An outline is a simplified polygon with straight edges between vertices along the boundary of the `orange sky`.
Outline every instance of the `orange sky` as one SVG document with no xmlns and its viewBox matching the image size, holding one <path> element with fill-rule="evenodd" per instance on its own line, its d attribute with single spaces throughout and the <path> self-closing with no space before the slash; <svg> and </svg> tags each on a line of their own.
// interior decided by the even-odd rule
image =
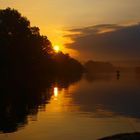
<svg viewBox="0 0 140 140">
<path fill-rule="evenodd" d="M 17 9 L 25 16 L 30 20 L 33 26 L 37 26 L 41 29 L 41 33 L 48 36 L 48 37 L 54 45 L 60 45 L 62 50 L 65 52 L 69 52 L 70 54 L 74 56 L 78 55 L 78 53 L 73 49 L 66 49 L 65 43 L 68 43 L 72 41 L 70 38 L 64 38 L 63 36 L 71 33 L 66 31 L 73 28 L 87 27 L 85 26 L 87 26 L 99 24 L 111 23 L 122 24 L 129 24 L 134 23 L 139 21 L 140 17 L 140 0 L 38 0 L 0 0 L 0 8 L 4 8 L 9 7 Z"/>
</svg>

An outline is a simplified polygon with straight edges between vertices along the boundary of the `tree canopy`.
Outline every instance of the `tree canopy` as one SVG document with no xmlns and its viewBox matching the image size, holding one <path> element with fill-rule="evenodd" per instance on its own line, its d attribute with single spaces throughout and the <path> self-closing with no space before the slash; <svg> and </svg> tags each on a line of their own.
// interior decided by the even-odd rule
<svg viewBox="0 0 140 140">
<path fill-rule="evenodd" d="M 81 73 L 82 71 L 82 65 L 76 60 L 72 58 L 67 54 L 64 54 L 61 52 L 57 54 L 54 51 L 51 44 L 51 41 L 48 40 L 47 36 L 40 35 L 40 29 L 37 27 L 33 27 L 30 25 L 30 21 L 25 17 L 20 14 L 17 10 L 9 8 L 5 8 L 7 9 L 1 9 L 0 12 L 0 63 L 1 67 L 0 72 L 1 74 L 5 73 L 9 76 L 14 75 L 14 77 L 24 77 L 30 75 L 39 75 L 40 78 L 40 74 L 44 75 L 48 75 L 53 74 L 53 75 L 63 73 L 70 74 Z"/>
<path fill-rule="evenodd" d="M 67 54 L 61 52 L 55 53 L 52 48 L 51 41 L 48 40 L 47 36 L 40 35 L 40 31 L 38 27 L 31 27 L 30 22 L 27 18 L 22 16 L 17 10 L 9 8 L 0 10 L 0 87 L 1 91 L 0 96 L 0 131 L 6 133 L 14 132 L 15 131 L 22 126 L 28 123 L 27 116 L 32 114 L 36 115 L 40 106 L 46 104 L 50 100 L 51 96 L 51 91 L 50 90 L 57 80 L 59 88 L 66 88 L 72 83 L 78 81 L 81 77 L 82 69 L 82 65 L 76 60 L 72 58 Z M 8 109 L 10 104 L 10 110 L 7 111 L 7 107 Z"/>
</svg>

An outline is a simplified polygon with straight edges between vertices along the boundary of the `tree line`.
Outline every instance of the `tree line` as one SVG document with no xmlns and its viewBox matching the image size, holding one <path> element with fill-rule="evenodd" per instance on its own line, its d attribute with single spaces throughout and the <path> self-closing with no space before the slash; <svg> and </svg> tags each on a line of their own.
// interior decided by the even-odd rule
<svg viewBox="0 0 140 140">
<path fill-rule="evenodd" d="M 17 10 L 9 8 L 5 8 L 7 9 L 1 9 L 0 12 L 0 67 L 1 65 L 0 71 L 0 75 L 5 79 L 13 78 L 18 79 L 20 78 L 25 79 L 28 77 L 36 77 L 40 78 L 45 76 L 56 75 L 68 75 L 74 75 L 82 73 L 83 69 L 83 67 L 80 62 L 79 62 L 75 59 L 70 57 L 69 54 L 64 54 L 63 52 L 55 53 L 52 47 L 51 41 L 45 36 L 40 34 L 40 29 L 37 27 L 33 27 L 30 25 L 30 21 L 25 17 L 20 14 Z"/>
</svg>

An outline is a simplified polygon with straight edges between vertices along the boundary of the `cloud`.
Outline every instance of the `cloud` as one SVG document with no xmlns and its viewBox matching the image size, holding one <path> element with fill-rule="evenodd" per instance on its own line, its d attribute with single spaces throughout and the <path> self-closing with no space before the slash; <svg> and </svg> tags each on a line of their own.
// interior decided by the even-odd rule
<svg viewBox="0 0 140 140">
<path fill-rule="evenodd" d="M 88 59 L 90 58 L 100 60 L 133 60 L 140 59 L 140 24 L 131 25 L 127 26 L 123 26 L 115 24 L 104 24 L 100 25 L 97 25 L 84 28 L 74 29 L 70 30 L 70 32 L 73 32 L 73 34 L 64 36 L 71 38 L 74 42 L 70 44 L 66 44 L 67 47 L 70 48 L 77 50 L 80 52 L 80 57 L 82 57 L 82 59 Z M 75 32 L 80 32 L 80 34 L 74 34 L 74 31 Z"/>
</svg>

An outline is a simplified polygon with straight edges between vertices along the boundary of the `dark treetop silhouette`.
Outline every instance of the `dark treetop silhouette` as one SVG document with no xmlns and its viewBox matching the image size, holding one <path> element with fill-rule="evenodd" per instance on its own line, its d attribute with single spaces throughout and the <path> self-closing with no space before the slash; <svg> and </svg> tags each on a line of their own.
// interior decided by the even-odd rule
<svg viewBox="0 0 140 140">
<path fill-rule="evenodd" d="M 56 53 L 53 51 L 51 43 L 46 36 L 41 36 L 38 27 L 31 27 L 28 18 L 24 17 L 15 9 L 8 8 L 0 11 L 0 131 L 7 133 L 8 132 L 13 132 L 17 130 L 21 126 L 28 123 L 27 116 L 33 114 L 37 114 L 39 106 L 47 103 L 51 96 L 50 91 L 52 86 L 57 82 L 59 88 L 67 88 L 71 83 L 75 82 L 80 79 L 83 70 L 83 66 L 76 60 L 72 58 L 67 54 L 63 54 L 62 52 Z"/>
<path fill-rule="evenodd" d="M 3 80 L 2 83 L 9 81 L 14 79 L 18 84 L 22 78 L 22 82 L 27 80 L 28 78 L 28 84 L 30 84 L 29 78 L 33 78 L 38 80 L 45 77 L 54 76 L 64 75 L 65 73 L 65 76 L 81 74 L 83 70 L 83 68 L 81 64 L 76 60 L 72 58 L 67 54 L 64 54 L 61 52 L 57 54 L 53 51 L 51 43 L 47 38 L 48 37 L 40 35 L 39 28 L 37 27 L 31 27 L 30 25 L 30 21 L 25 17 L 21 16 L 21 15 L 17 10 L 9 8 L 2 10 L 0 10 L 0 66 L 1 64 L 0 75 L 1 75 Z"/>
</svg>

